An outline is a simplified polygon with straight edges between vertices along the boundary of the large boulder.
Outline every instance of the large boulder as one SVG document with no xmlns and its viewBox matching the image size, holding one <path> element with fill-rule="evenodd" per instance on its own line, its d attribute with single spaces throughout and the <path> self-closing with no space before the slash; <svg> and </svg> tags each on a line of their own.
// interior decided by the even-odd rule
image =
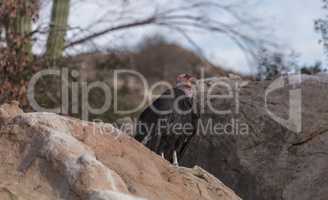
<svg viewBox="0 0 328 200">
<path fill-rule="evenodd" d="M 72 200 L 84 199 L 97 200 L 168 200 L 241 200 L 236 194 L 217 179 L 199 167 L 187 168 L 173 166 L 165 160 L 150 151 L 127 135 L 121 132 L 110 124 L 95 123 L 87 122 L 50 113 L 23 113 L 17 106 L 17 102 L 0 106 L 0 200 L 32 200 L 36 199 L 45 200 L 59 199 Z"/>
<path fill-rule="evenodd" d="M 199 130 L 198 136 L 194 137 L 185 155 L 182 159 L 182 164 L 186 166 L 198 165 L 214 175 L 234 190 L 239 196 L 245 200 L 263 199 L 268 200 L 310 200 L 323 200 L 328 198 L 328 114 L 328 79 L 327 73 L 315 76 L 302 76 L 298 84 L 296 76 L 289 80 L 285 77 L 275 81 L 250 82 L 240 89 L 239 96 L 235 96 L 237 101 L 222 99 L 212 99 L 213 107 L 219 110 L 232 109 L 232 114 L 215 114 L 207 105 L 200 118 L 203 124 L 212 120 L 211 124 L 230 124 L 224 134 L 213 134 L 213 130 Z M 290 108 L 296 105 L 295 101 L 290 101 L 290 96 L 298 93 L 301 90 L 301 120 L 294 122 L 302 124 L 300 132 L 292 126 L 288 128 L 271 115 L 284 119 L 288 118 Z M 271 86 L 283 86 L 278 84 L 286 82 L 286 86 L 268 93 L 267 110 L 265 106 L 265 95 Z M 227 87 L 220 87 L 213 90 L 214 94 L 227 94 Z M 240 131 L 241 126 L 247 126 L 244 131 Z M 292 111 L 298 111 L 296 107 Z"/>
</svg>

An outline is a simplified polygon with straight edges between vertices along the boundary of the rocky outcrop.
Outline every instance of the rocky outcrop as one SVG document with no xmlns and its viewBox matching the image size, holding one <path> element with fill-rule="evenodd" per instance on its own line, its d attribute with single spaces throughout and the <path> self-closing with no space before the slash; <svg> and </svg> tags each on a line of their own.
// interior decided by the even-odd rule
<svg viewBox="0 0 328 200">
<path fill-rule="evenodd" d="M 182 165 L 189 166 L 198 165 L 210 172 L 234 190 L 243 200 L 255 200 L 259 199 L 272 200 L 323 200 L 328 198 L 328 181 L 327 177 L 328 169 L 328 89 L 328 77 L 326 73 L 315 76 L 302 76 L 301 83 L 292 85 L 289 84 L 268 94 L 268 109 L 265 106 L 265 93 L 273 81 L 250 82 L 241 89 L 236 101 L 229 99 L 212 99 L 213 107 L 219 110 L 231 109 L 233 113 L 224 115 L 216 114 L 207 107 L 201 117 L 201 121 L 205 123 L 212 120 L 212 124 L 231 124 L 224 134 L 213 135 L 213 130 L 207 129 L 193 139 L 182 161 Z M 290 102 L 290 94 L 301 91 L 301 121 L 301 131 L 297 132 L 288 129 L 269 115 L 269 110 L 277 116 L 287 120 L 290 108 L 296 104 Z M 215 89 L 214 94 L 226 94 L 228 90 L 224 87 Z M 236 130 L 244 124 L 248 127 L 246 135 Z"/>
<path fill-rule="evenodd" d="M 17 106 L 17 102 L 0 106 L 0 200 L 30 200 L 39 199 L 43 200 L 58 199 L 76 200 L 80 199 L 101 200 L 158 200 L 162 199 L 179 200 L 236 200 L 240 199 L 236 194 L 217 179 L 199 167 L 187 168 L 173 166 L 165 160 L 147 149 L 130 137 L 124 134 L 109 124 L 91 123 L 50 113 L 23 113 Z"/>
</svg>

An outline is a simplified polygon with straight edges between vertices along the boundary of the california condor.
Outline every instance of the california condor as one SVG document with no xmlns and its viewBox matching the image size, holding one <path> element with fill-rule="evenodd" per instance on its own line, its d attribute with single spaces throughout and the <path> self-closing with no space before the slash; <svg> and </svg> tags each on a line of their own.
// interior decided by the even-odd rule
<svg viewBox="0 0 328 200">
<path fill-rule="evenodd" d="M 147 147 L 158 154 L 163 156 L 171 162 L 177 162 L 176 158 L 182 158 L 188 144 L 193 136 L 195 135 L 196 131 L 198 117 L 194 111 L 193 106 L 193 90 L 192 85 L 195 80 L 191 75 L 186 74 L 182 74 L 176 77 L 176 87 L 167 90 L 140 114 L 137 122 L 135 139 L 142 143 Z"/>
</svg>

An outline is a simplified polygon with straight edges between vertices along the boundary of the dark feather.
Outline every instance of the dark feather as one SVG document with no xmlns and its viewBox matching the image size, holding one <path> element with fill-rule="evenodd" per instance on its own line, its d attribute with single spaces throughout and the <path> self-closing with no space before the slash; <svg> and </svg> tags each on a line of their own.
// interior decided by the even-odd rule
<svg viewBox="0 0 328 200">
<path fill-rule="evenodd" d="M 136 130 L 137 132 L 135 138 L 157 154 L 164 153 L 167 159 L 171 161 L 174 150 L 176 150 L 179 158 L 183 155 L 187 145 L 194 134 L 195 134 L 196 130 L 195 122 L 197 121 L 197 118 L 193 111 L 193 107 L 192 98 L 186 96 L 182 89 L 175 88 L 171 90 L 166 91 L 148 107 L 143 111 L 139 117 Z M 158 112 L 160 111 L 165 111 L 165 113 Z M 187 126 L 188 129 L 183 129 Z M 178 111 L 184 111 L 182 113 Z"/>
</svg>

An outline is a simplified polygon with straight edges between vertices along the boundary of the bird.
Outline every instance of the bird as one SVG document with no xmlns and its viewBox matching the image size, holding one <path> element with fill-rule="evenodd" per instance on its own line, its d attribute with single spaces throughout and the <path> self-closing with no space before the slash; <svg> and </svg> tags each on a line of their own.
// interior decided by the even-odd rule
<svg viewBox="0 0 328 200">
<path fill-rule="evenodd" d="M 189 143 L 197 131 L 197 122 L 199 117 L 193 108 L 193 85 L 196 79 L 192 76 L 188 74 L 181 74 L 176 77 L 176 87 L 166 90 L 160 97 L 155 100 L 140 114 L 136 124 L 136 130 L 135 139 L 143 144 L 151 150 L 155 152 L 174 164 L 178 166 L 178 159 L 182 158 Z"/>
</svg>

